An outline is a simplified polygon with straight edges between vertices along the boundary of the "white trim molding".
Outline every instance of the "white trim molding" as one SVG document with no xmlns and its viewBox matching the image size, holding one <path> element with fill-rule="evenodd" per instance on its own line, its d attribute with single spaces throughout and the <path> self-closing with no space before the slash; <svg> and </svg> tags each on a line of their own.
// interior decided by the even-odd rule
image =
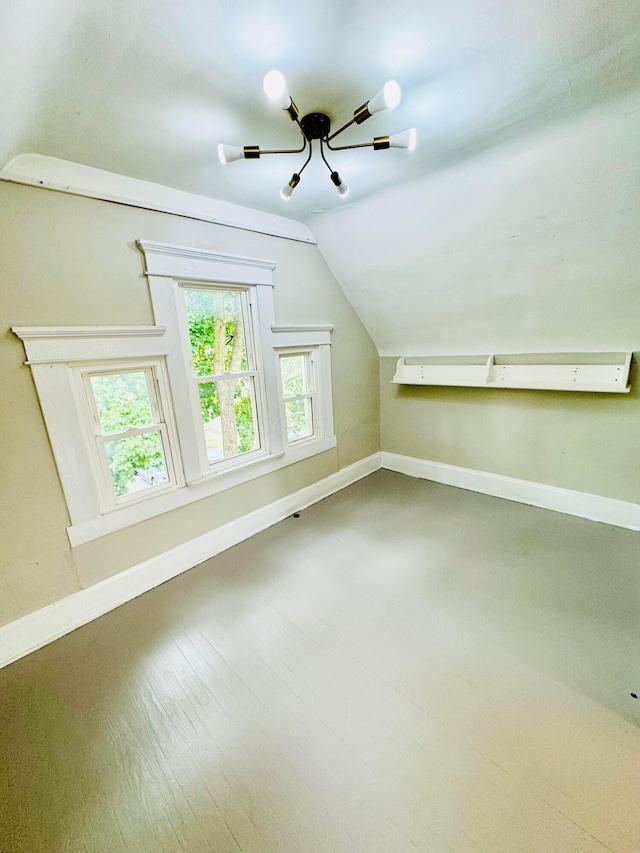
<svg viewBox="0 0 640 853">
<path fill-rule="evenodd" d="M 476 470 L 382 451 L 380 464 L 383 468 L 415 477 L 559 512 L 636 531 L 640 531 L 640 504 L 633 503 Z"/>
<path fill-rule="evenodd" d="M 137 244 L 145 259 L 145 275 L 183 279 L 216 281 L 227 283 L 241 283 L 247 285 L 273 285 L 273 271 L 276 265 L 274 261 L 219 252 L 215 251 L 145 240 L 138 240 Z"/>
<path fill-rule="evenodd" d="M 565 513 L 634 530 L 640 530 L 640 505 L 444 464 L 382 451 L 363 459 L 307 487 L 81 591 L 0 627 L 0 668 L 21 658 L 227 549 L 382 468 L 411 476 Z"/>
<path fill-rule="evenodd" d="M 136 241 L 144 257 L 156 326 L 107 326 L 13 327 L 13 332 L 22 340 L 34 380 L 71 519 L 67 532 L 72 547 L 183 506 L 336 447 L 331 390 L 330 325 L 277 326 L 274 318 L 273 277 L 275 261 L 147 240 Z M 248 327 L 255 335 L 256 408 L 259 412 L 261 446 L 254 452 L 211 467 L 201 425 L 200 402 L 192 379 L 191 353 L 182 289 L 191 284 L 198 289 L 208 286 L 239 291 L 246 310 Z M 110 485 L 104 490 L 102 465 L 92 464 L 96 438 L 87 410 L 91 397 L 79 376 L 87 372 L 105 370 L 108 362 L 131 365 L 139 359 L 139 366 L 153 370 L 170 441 L 170 455 L 176 475 L 171 489 L 146 490 L 134 499 L 112 503 Z M 295 443 L 288 443 L 281 403 L 280 366 L 273 356 L 287 347 L 314 349 L 316 416 L 313 436 Z"/>
<path fill-rule="evenodd" d="M 289 326 L 279 325 L 271 325 L 271 331 L 274 336 L 274 347 L 291 347 L 308 345 L 315 346 L 330 346 L 331 342 L 330 338 L 330 334 L 333 329 L 333 325 L 328 324 L 326 325 L 293 325 Z"/>
<path fill-rule="evenodd" d="M 304 325 L 299 324 L 295 325 L 273 325 L 271 328 L 274 333 L 278 333 L 301 332 L 305 333 L 316 332 L 328 332 L 332 331 L 334 327 L 333 324 L 308 324 Z"/>
<path fill-rule="evenodd" d="M 164 338 L 166 326 L 107 326 L 103 327 L 91 326 L 65 327 L 12 327 L 12 332 L 23 341 L 29 365 L 72 362 L 76 361 L 128 357 L 137 357 L 142 358 L 166 355 L 166 345 Z"/>
<path fill-rule="evenodd" d="M 12 327 L 12 331 L 22 340 L 36 340 L 50 338 L 60 339 L 69 338 L 93 338 L 106 337 L 110 338 L 117 337 L 136 338 L 148 336 L 153 337 L 162 336 L 166 330 L 165 327 L 155 326 L 54 326 L 52 327 Z"/>
<path fill-rule="evenodd" d="M 338 445 L 335 435 L 328 438 L 288 449 L 286 461 L 284 452 L 263 457 L 241 465 L 219 474 L 212 474 L 196 482 L 187 484 L 182 488 L 159 495 L 150 500 L 134 504 L 100 516 L 69 526 L 67 532 L 70 544 L 75 547 L 103 536 L 164 513 L 172 511 L 279 469 L 285 464 L 291 464 L 333 449 Z"/>
<path fill-rule="evenodd" d="M 14 621 L 0 627 L 0 667 L 5 666 L 55 640 L 227 549 L 363 478 L 380 468 L 380 454 L 378 453 L 359 461 L 307 487 L 118 574 Z"/>
<path fill-rule="evenodd" d="M 240 229 L 311 244 L 317 243 L 307 226 L 297 220 L 153 183 L 41 154 L 25 153 L 13 158 L 0 169 L 0 180 L 60 192 L 191 218 L 222 226 Z"/>
</svg>

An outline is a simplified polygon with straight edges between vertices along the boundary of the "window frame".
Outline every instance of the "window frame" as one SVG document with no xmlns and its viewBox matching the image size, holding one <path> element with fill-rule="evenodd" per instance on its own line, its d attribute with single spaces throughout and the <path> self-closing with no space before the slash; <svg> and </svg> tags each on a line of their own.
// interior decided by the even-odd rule
<svg viewBox="0 0 640 853">
<path fill-rule="evenodd" d="M 282 430 L 283 440 L 290 447 L 299 445 L 304 442 L 316 440 L 318 414 L 317 390 L 318 386 L 316 367 L 316 347 L 290 348 L 281 347 L 276 351 L 280 380 L 280 396 L 282 420 Z M 308 391 L 297 395 L 285 395 L 282 380 L 282 358 L 301 356 L 305 359 L 305 368 Z M 309 400 L 311 415 L 311 434 L 290 440 L 288 436 L 287 409 L 286 404 L 299 400 Z"/>
<path fill-rule="evenodd" d="M 213 495 L 312 456 L 334 449 L 337 443 L 333 425 L 330 349 L 331 324 L 276 326 L 274 320 L 272 262 L 199 249 L 147 241 L 136 242 L 144 257 L 155 325 L 137 326 L 102 326 L 12 327 L 12 331 L 22 340 L 35 385 L 71 521 L 67 531 L 71 546 L 79 545 Z M 262 376 L 265 438 L 262 452 L 249 460 L 242 455 L 229 460 L 235 464 L 209 470 L 204 443 L 198 443 L 187 364 L 191 354 L 186 323 L 179 322 L 180 286 L 186 283 L 244 288 L 253 300 L 257 363 Z M 107 509 L 100 493 L 82 413 L 84 390 L 78 388 L 78 369 L 105 365 L 139 364 L 157 360 L 164 416 L 172 421 L 177 487 L 147 493 L 139 500 Z M 314 438 L 289 445 L 283 440 L 278 365 L 274 354 L 287 347 L 315 350 L 318 410 L 322 412 Z M 96 440 L 91 430 L 90 443 Z"/>
<path fill-rule="evenodd" d="M 279 326 L 275 324 L 273 290 L 274 262 L 155 242 L 139 240 L 138 245 L 144 256 L 155 322 L 166 327 L 167 364 L 186 483 L 191 488 L 198 485 L 210 495 L 337 446 L 333 423 L 331 387 L 330 342 L 331 324 Z M 264 443 L 261 452 L 243 454 L 210 467 L 204 442 L 199 439 L 200 403 L 195 399 L 190 380 L 191 349 L 181 288 L 189 285 L 223 289 L 244 288 L 250 300 L 258 366 L 262 386 Z M 297 446 L 288 444 L 282 434 L 280 375 L 274 352 L 283 347 L 315 348 L 322 353 L 318 382 L 322 384 L 322 427 L 312 439 Z"/>
<path fill-rule="evenodd" d="M 191 409 L 193 418 L 197 426 L 197 439 L 201 446 L 199 455 L 201 462 L 206 457 L 206 468 L 202 465 L 202 474 L 219 473 L 264 457 L 269 454 L 267 446 L 269 435 L 265 425 L 268 421 L 265 389 L 263 379 L 261 349 L 256 336 L 256 301 L 255 294 L 250 287 L 210 282 L 192 282 L 180 280 L 178 286 L 177 315 L 184 334 L 181 337 L 185 349 L 184 360 L 189 376 Z M 200 290 L 206 292 L 236 292 L 240 294 L 243 311 L 243 324 L 245 328 L 245 344 L 247 352 L 247 359 L 250 369 L 233 376 L 251 376 L 254 395 L 253 408 L 254 429 L 258 440 L 258 446 L 254 450 L 221 460 L 210 462 L 208 458 L 204 428 L 201 412 L 198 387 L 204 381 L 215 382 L 219 380 L 212 374 L 206 377 L 198 376 L 193 365 L 192 350 L 184 294 L 184 290 Z M 224 375 L 223 381 L 229 381 L 232 375 Z"/>
<path fill-rule="evenodd" d="M 73 372 L 78 410 L 90 464 L 97 487 L 97 495 L 102 514 L 151 499 L 158 495 L 173 491 L 183 486 L 184 482 L 180 466 L 179 446 L 171 409 L 164 359 L 156 358 L 81 363 L 73 366 Z M 105 450 L 101 452 L 100 447 L 109 441 L 149 432 L 157 432 L 161 437 L 168 482 L 156 484 L 142 491 L 120 496 L 116 494 Z M 109 434 L 100 431 L 100 423 L 95 394 L 91 382 L 93 376 L 128 373 L 142 372 L 146 374 L 151 410 L 155 420 L 145 427 L 124 430 Z"/>
</svg>

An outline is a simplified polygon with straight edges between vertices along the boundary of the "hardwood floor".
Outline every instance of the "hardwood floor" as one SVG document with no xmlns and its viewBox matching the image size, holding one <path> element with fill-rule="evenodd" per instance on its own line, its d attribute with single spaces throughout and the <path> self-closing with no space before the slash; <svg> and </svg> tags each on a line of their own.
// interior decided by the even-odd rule
<svg viewBox="0 0 640 853">
<path fill-rule="evenodd" d="M 640 702 L 629 695 L 640 692 L 640 534 L 380 471 L 0 672 L 0 850 L 14 853 L 247 852 L 256 853 L 442 853 L 639 853 L 640 844 Z"/>
</svg>

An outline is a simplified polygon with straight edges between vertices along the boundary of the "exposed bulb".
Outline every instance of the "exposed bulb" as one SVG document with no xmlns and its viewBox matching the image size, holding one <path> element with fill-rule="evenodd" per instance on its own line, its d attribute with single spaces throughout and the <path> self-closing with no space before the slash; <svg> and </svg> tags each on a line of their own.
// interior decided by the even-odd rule
<svg viewBox="0 0 640 853">
<path fill-rule="evenodd" d="M 368 102 L 367 107 L 368 113 L 371 115 L 379 111 L 387 109 L 393 109 L 398 106 L 401 100 L 401 90 L 399 84 L 393 80 L 387 82 L 379 92 Z"/>
<path fill-rule="evenodd" d="M 279 70 L 273 69 L 266 74 L 263 81 L 263 87 L 266 95 L 272 100 L 277 102 L 284 109 L 288 109 L 291 104 L 291 98 L 288 92 L 285 78 Z"/>
<path fill-rule="evenodd" d="M 285 201 L 289 201 L 292 195 L 293 191 L 300 181 L 300 175 L 295 172 L 289 182 L 284 185 L 280 190 L 281 198 Z"/>
<path fill-rule="evenodd" d="M 242 148 L 235 146 L 228 145 L 221 143 L 217 147 L 218 155 L 220 162 L 225 165 L 236 160 L 243 159 L 244 157 L 244 152 Z"/>
<path fill-rule="evenodd" d="M 401 90 L 399 84 L 394 80 L 387 82 L 383 88 L 385 102 L 387 109 L 393 109 L 397 107 L 401 100 Z"/>
<path fill-rule="evenodd" d="M 289 201 L 292 195 L 293 191 L 293 186 L 292 188 L 288 182 L 287 184 L 283 185 L 280 190 L 280 194 L 281 198 L 285 201 Z"/>
<path fill-rule="evenodd" d="M 406 149 L 412 152 L 415 148 L 417 143 L 417 132 L 415 128 L 410 128 L 408 130 L 394 134 L 389 137 L 389 147 L 394 147 Z"/>
<path fill-rule="evenodd" d="M 349 192 L 349 187 L 347 183 L 342 179 L 337 171 L 333 171 L 330 176 L 332 181 L 336 187 L 338 194 L 342 197 L 346 197 Z"/>
</svg>

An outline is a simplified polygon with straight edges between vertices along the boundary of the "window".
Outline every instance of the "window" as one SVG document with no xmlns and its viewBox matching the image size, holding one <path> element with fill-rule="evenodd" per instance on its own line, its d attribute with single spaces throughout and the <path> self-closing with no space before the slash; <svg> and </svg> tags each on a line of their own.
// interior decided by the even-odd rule
<svg viewBox="0 0 640 853">
<path fill-rule="evenodd" d="M 331 326 L 276 326 L 274 312 L 272 262 L 140 240 L 138 244 L 144 254 L 155 323 L 166 328 L 167 368 L 186 484 L 190 491 L 211 494 L 335 447 L 331 393 L 330 340 Z M 279 356 L 303 355 L 307 379 L 302 395 L 308 395 L 308 402 L 302 399 L 287 401 L 290 419 L 297 415 L 297 435 L 288 440 Z M 307 413 L 306 426 L 301 426 L 298 408 Z"/>
<path fill-rule="evenodd" d="M 261 448 L 261 431 L 258 420 L 258 376 L 254 337 L 249 308 L 248 291 L 206 287 L 183 286 L 182 290 L 191 352 L 191 379 L 195 386 L 208 462 L 210 466 L 224 460 L 251 453 Z"/>
<path fill-rule="evenodd" d="M 91 433 L 90 451 L 99 486 L 101 504 L 104 510 L 145 498 L 151 493 L 165 491 L 178 485 L 171 432 L 163 413 L 163 406 L 159 391 L 161 387 L 161 363 L 155 362 L 150 364 L 124 365 L 107 369 L 79 368 L 78 373 L 87 405 L 82 407 L 86 429 Z"/>
<path fill-rule="evenodd" d="M 314 433 L 314 376 L 312 355 L 311 351 L 296 353 L 281 353 L 279 359 L 287 440 L 289 444 L 313 437 Z"/>
<path fill-rule="evenodd" d="M 24 343 L 72 522 L 67 532 L 74 546 L 201 499 L 335 447 L 331 396 L 330 325 L 275 326 L 273 299 L 272 262 L 159 243 L 138 242 L 145 259 L 155 325 L 145 326 L 13 328 Z"/>
</svg>

